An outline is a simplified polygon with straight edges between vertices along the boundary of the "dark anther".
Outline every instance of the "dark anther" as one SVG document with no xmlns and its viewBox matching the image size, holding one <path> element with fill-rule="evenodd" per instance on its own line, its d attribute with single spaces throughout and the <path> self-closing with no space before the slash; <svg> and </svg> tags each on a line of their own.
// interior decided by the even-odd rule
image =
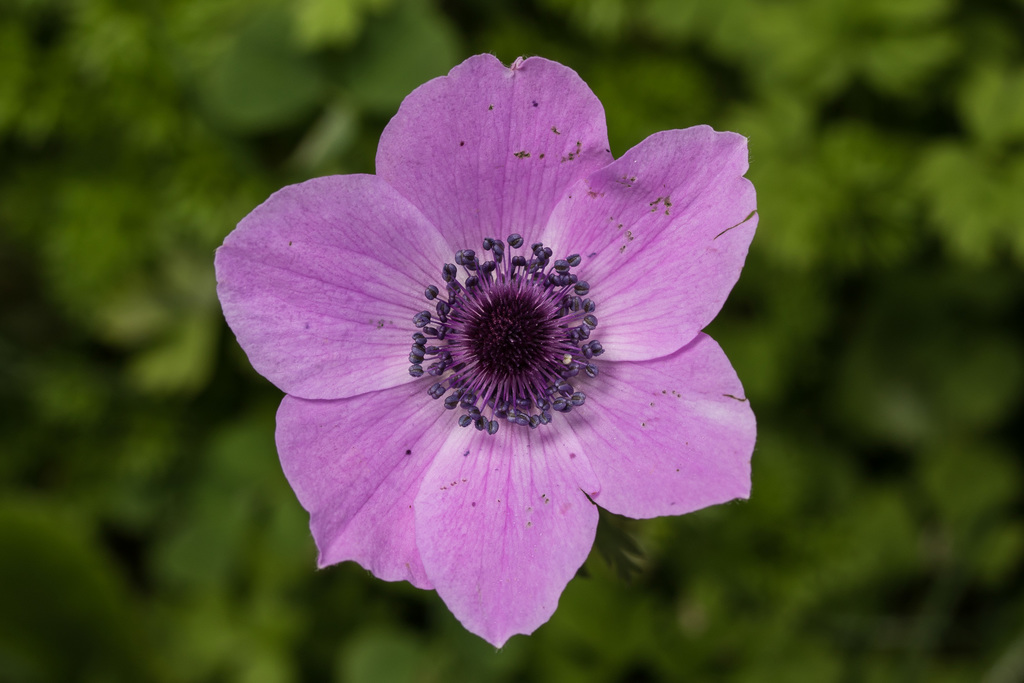
<svg viewBox="0 0 1024 683">
<path fill-rule="evenodd" d="M 456 253 L 454 261 L 468 270 L 476 270 L 476 253 L 471 249 L 464 249 L 461 251 Z"/>
<path fill-rule="evenodd" d="M 410 366 L 409 370 L 409 374 L 413 377 L 417 378 L 422 376 L 424 372 L 421 366 L 416 364 Z"/>
<path fill-rule="evenodd" d="M 438 383 L 434 383 L 428 390 L 428 393 L 432 398 L 437 399 L 441 397 L 446 391 L 442 384 Z"/>
<path fill-rule="evenodd" d="M 455 264 L 444 264 L 442 271 L 442 277 L 445 282 L 451 284 L 455 279 L 457 275 L 457 269 Z"/>
<path fill-rule="evenodd" d="M 570 269 L 570 265 L 568 261 L 559 259 L 555 261 L 553 266 L 556 271 L 560 273 L 565 273 Z"/>
<path fill-rule="evenodd" d="M 573 406 L 579 406 L 584 404 L 586 397 L 583 392 L 575 392 L 569 399 Z"/>
<path fill-rule="evenodd" d="M 436 298 L 440 290 L 434 285 L 429 285 L 426 289 L 424 293 L 427 300 L 432 300 Z"/>
<path fill-rule="evenodd" d="M 517 249 L 523 245 L 524 241 L 522 236 L 516 233 L 509 235 L 507 241 L 510 246 Z"/>
<path fill-rule="evenodd" d="M 592 314 L 584 315 L 583 322 L 592 329 L 597 328 L 598 322 L 596 316 Z"/>
<path fill-rule="evenodd" d="M 474 420 L 468 415 L 461 415 L 458 421 L 460 427 L 466 427 Z"/>
<path fill-rule="evenodd" d="M 581 256 L 578 254 L 573 254 L 567 257 L 567 261 L 571 267 L 576 267 L 580 265 L 581 261 Z"/>
<path fill-rule="evenodd" d="M 580 296 L 585 296 L 589 292 L 590 288 L 589 283 L 585 281 L 577 282 L 574 288 L 575 293 Z"/>
</svg>

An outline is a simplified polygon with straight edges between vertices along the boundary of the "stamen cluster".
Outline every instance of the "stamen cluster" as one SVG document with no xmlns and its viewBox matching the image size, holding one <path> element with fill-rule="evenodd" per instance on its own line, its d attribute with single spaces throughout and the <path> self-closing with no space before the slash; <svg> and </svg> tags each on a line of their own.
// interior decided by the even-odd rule
<svg viewBox="0 0 1024 683">
<path fill-rule="evenodd" d="M 419 331 L 413 334 L 409 373 L 420 378 L 424 372 L 439 379 L 426 392 L 434 399 L 444 398 L 444 408 L 465 410 L 458 424 L 495 434 L 501 418 L 512 424 L 534 428 L 552 421 L 552 412 L 567 413 L 585 402 L 586 396 L 569 382 L 581 374 L 594 379 L 599 373 L 593 359 L 605 352 L 598 340 L 587 341 L 598 323 L 589 284 L 571 271 L 583 260 L 578 253 L 552 262 L 553 251 L 539 242 L 530 246 L 531 255 L 516 254 L 507 259 L 503 240 L 485 237 L 482 246 L 488 258 L 482 262 L 471 248 L 455 252 L 455 263 L 444 263 L 441 273 L 445 291 L 432 284 L 425 288 L 425 299 L 435 302 L 434 311 L 423 310 L 412 319 Z M 519 234 L 508 235 L 508 246 L 515 251 L 525 244 Z M 459 266 L 464 274 L 460 283 Z"/>
</svg>

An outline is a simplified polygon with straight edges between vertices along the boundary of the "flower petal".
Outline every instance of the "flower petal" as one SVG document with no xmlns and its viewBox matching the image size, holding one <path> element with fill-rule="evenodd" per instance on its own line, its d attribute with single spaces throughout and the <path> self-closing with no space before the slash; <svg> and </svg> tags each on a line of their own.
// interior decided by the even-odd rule
<svg viewBox="0 0 1024 683">
<path fill-rule="evenodd" d="M 312 401 L 286 396 L 278 410 L 276 439 L 283 470 L 303 507 L 311 513 L 310 527 L 319 551 L 318 565 L 322 567 L 346 560 L 355 561 L 379 578 L 390 581 L 405 580 L 420 588 L 433 587 L 423 568 L 415 538 L 413 503 L 425 472 L 452 432 L 460 432 L 454 415 L 429 398 L 425 391 L 425 380 L 336 401 Z"/>
<path fill-rule="evenodd" d="M 757 221 L 755 194 L 752 184 L 742 176 L 747 170 L 747 139 L 735 133 L 719 133 L 704 125 L 654 134 L 627 152 L 623 157 L 575 185 L 553 213 L 542 241 L 555 247 L 555 253 L 575 251 L 587 256 L 577 273 L 590 283 L 601 324 L 595 335 L 603 343 L 609 360 L 643 360 L 669 354 L 687 343 L 716 316 L 740 274 Z"/>
<path fill-rule="evenodd" d="M 520 232 L 529 243 L 546 223 L 550 212 L 571 184 L 610 162 L 603 105 L 574 71 L 558 63 L 535 57 L 518 61 L 507 69 L 493 55 L 478 55 L 453 68 L 449 74 L 422 85 L 407 97 L 381 136 L 376 159 L 377 174 L 395 187 L 440 228 L 453 248 L 478 248 L 483 237 L 506 238 L 509 233 Z"/>
<path fill-rule="evenodd" d="M 442 600 L 467 629 L 500 648 L 514 633 L 529 634 L 550 618 L 565 587 L 587 557 L 593 543 L 598 517 L 597 510 L 580 489 L 593 490 L 595 479 L 571 431 L 561 424 L 530 431 L 504 424 L 494 437 L 475 438 L 454 450 L 443 451 L 429 469 L 416 501 L 417 540 L 426 570 Z"/>
<path fill-rule="evenodd" d="M 429 304 L 417 294 L 439 277 L 439 268 L 451 255 L 436 229 L 392 188 L 374 176 L 354 175 L 319 178 L 281 189 L 242 220 L 216 253 L 217 291 L 227 320 L 256 370 L 287 393 L 305 398 L 341 398 L 409 382 L 408 363 L 413 316 Z"/>
<path fill-rule="evenodd" d="M 691 343 L 671 356 L 643 362 L 602 363 L 599 378 L 588 387 L 586 404 L 573 414 L 573 427 L 600 482 L 600 490 L 591 498 L 610 512 L 636 518 L 683 514 L 750 494 L 750 461 L 756 437 L 755 418 L 732 366 L 715 340 L 701 333 Z"/>
</svg>

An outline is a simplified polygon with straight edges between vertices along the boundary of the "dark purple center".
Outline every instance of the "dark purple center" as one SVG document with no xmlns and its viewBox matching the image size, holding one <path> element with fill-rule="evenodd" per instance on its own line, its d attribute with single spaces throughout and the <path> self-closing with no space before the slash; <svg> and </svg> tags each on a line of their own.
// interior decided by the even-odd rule
<svg viewBox="0 0 1024 683">
<path fill-rule="evenodd" d="M 497 378 L 502 377 L 512 380 L 526 379 L 551 356 L 553 342 L 558 338 L 557 318 L 552 310 L 527 292 L 516 291 L 506 288 L 495 288 L 474 313 L 468 316 L 464 331 L 468 355 L 475 359 L 480 371 Z"/>
<path fill-rule="evenodd" d="M 587 297 L 589 286 L 570 271 L 582 261 L 577 253 L 551 263 L 552 249 L 533 243 L 531 259 L 519 254 L 506 259 L 504 242 L 489 237 L 483 241 L 484 252 L 490 252 L 492 259 L 480 261 L 472 249 L 456 252 L 455 264 L 443 264 L 442 273 L 447 297 L 434 285 L 427 286 L 424 297 L 435 302 L 435 312 L 424 310 L 412 319 L 419 331 L 413 334 L 410 374 L 418 378 L 426 372 L 439 380 L 431 385 L 427 394 L 436 399 L 444 398 L 445 408 L 466 410 L 459 420 L 460 425 L 496 433 L 501 418 L 513 424 L 535 428 L 552 420 L 552 412 L 568 412 L 584 403 L 586 396 L 571 385 L 582 374 L 593 379 L 599 372 L 592 359 L 604 352 L 598 341 L 586 341 L 597 324 L 595 303 Z M 507 244 L 514 250 L 523 246 L 522 237 L 510 234 Z M 458 265 L 464 269 L 464 281 L 458 279 Z"/>
</svg>

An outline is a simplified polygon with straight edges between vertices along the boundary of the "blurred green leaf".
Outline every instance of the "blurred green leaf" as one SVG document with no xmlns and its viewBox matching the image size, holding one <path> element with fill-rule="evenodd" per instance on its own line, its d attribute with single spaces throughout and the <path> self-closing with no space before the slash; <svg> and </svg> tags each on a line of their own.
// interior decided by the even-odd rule
<svg viewBox="0 0 1024 683">
<path fill-rule="evenodd" d="M 994 586 L 1004 580 L 1024 562 L 1024 525 L 1018 520 L 995 524 L 987 529 L 977 543 L 977 549 L 970 559 L 972 564 L 976 565 L 979 579 L 989 585 Z M 1013 474 L 1018 490 L 1020 485 L 1020 473 L 1014 470 Z M 1007 467 L 1005 460 L 999 467 Z"/>
<path fill-rule="evenodd" d="M 955 257 L 969 263 L 985 263 L 1010 246 L 1018 263 L 1024 263 L 1024 193 L 1019 191 L 1024 183 L 1024 154 L 1017 154 L 1003 159 L 993 158 L 972 147 L 953 142 L 941 142 L 934 145 L 925 153 L 915 174 L 915 182 L 921 193 L 930 222 Z"/>
<path fill-rule="evenodd" d="M 105 412 L 111 399 L 112 389 L 109 378 L 97 368 L 73 356 L 61 358 L 49 358 L 31 368 L 32 381 L 28 383 L 29 398 L 33 404 L 34 411 L 42 423 L 55 424 L 87 425 L 95 423 Z"/>
<path fill-rule="evenodd" d="M 127 368 L 130 381 L 142 392 L 158 394 L 195 392 L 204 385 L 212 371 L 213 351 L 220 329 L 219 324 L 209 312 L 200 311 L 176 322 L 167 335 L 155 345 L 136 354 Z"/>
<path fill-rule="evenodd" d="M 433 679 L 428 660 L 419 643 L 410 635 L 396 631 L 366 631 L 346 645 L 339 658 L 335 680 L 344 683 L 377 683 L 383 681 L 398 683 L 414 683 Z"/>
<path fill-rule="evenodd" d="M 31 79 L 31 67 L 32 53 L 29 41 L 22 26 L 14 23 L 0 24 L 0 69 L 4 74 L 4 78 L 0 80 L 0 134 L 9 129 L 23 107 L 23 99 Z"/>
<path fill-rule="evenodd" d="M 0 677 L 5 680 L 60 683 L 77 680 L 153 680 L 156 672 L 147 670 L 148 647 L 133 600 L 111 559 L 95 545 L 88 528 L 77 522 L 72 514 L 41 502 L 7 498 L 0 506 Z"/>
<path fill-rule="evenodd" d="M 1024 353 L 1002 332 L 988 330 L 973 323 L 989 297 L 999 297 L 1000 281 L 949 273 L 906 277 L 897 276 L 877 283 L 877 289 L 849 344 L 840 368 L 835 407 L 843 420 L 861 429 L 864 436 L 881 439 L 894 445 L 909 446 L 985 429 L 1008 418 L 1024 388 Z"/>
<path fill-rule="evenodd" d="M 864 69 L 869 80 L 886 94 L 905 97 L 929 81 L 957 56 L 960 47 L 953 32 L 949 30 L 937 30 L 905 35 L 886 36 L 872 43 L 864 56 Z M 893 5 L 901 5 L 905 3 L 889 3 Z"/>
<path fill-rule="evenodd" d="M 376 14 L 390 6 L 394 0 L 301 0 L 294 5 L 296 30 L 300 44 L 308 48 L 319 48 L 334 45 L 348 45 L 361 35 L 368 14 Z"/>
<path fill-rule="evenodd" d="M 971 133 L 977 140 L 989 146 L 1024 140 L 1024 67 L 982 62 L 977 65 L 962 87 L 957 101 L 959 112 Z"/>
<path fill-rule="evenodd" d="M 358 132 L 356 109 L 340 99 L 328 106 L 320 117 L 310 128 L 293 153 L 289 163 L 296 168 L 312 172 L 328 167 L 337 158 L 349 148 Z"/>
<path fill-rule="evenodd" d="M 391 12 L 368 24 L 358 46 L 341 62 L 341 76 L 347 94 L 358 107 L 376 113 L 391 114 L 406 95 L 421 84 L 432 78 L 446 74 L 457 62 L 457 38 L 447 20 L 433 8 L 431 3 L 403 0 L 396 3 Z"/>
<path fill-rule="evenodd" d="M 1018 499 L 1021 489 L 1021 473 L 1011 454 L 977 442 L 950 441 L 922 454 L 922 483 L 932 503 L 945 523 L 962 539 L 969 533 L 975 532 L 996 512 L 1004 509 Z"/>
<path fill-rule="evenodd" d="M 200 80 L 200 97 L 211 115 L 224 125 L 241 134 L 263 133 L 290 124 L 310 115 L 323 100 L 327 91 L 327 84 L 314 62 L 292 42 L 288 16 L 275 13 L 263 13 L 256 15 L 242 26 L 229 49 Z"/>
</svg>

